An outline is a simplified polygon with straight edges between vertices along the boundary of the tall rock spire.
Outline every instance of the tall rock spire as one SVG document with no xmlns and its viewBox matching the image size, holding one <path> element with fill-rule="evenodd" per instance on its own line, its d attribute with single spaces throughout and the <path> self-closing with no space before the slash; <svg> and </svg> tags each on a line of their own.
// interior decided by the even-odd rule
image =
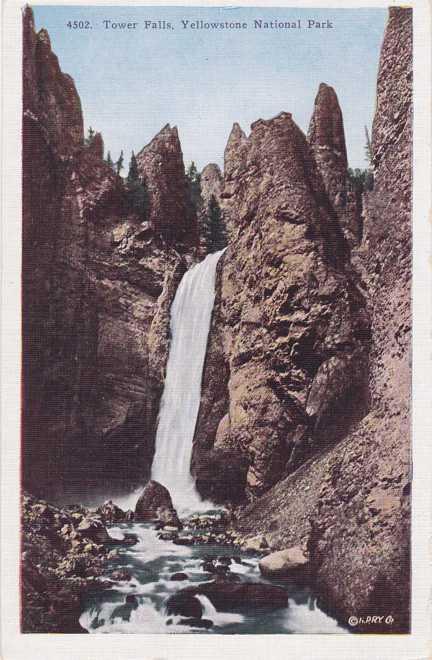
<svg viewBox="0 0 432 660">
<path fill-rule="evenodd" d="M 83 145 L 83 119 L 80 99 L 73 80 L 68 74 L 62 72 L 57 56 L 53 53 L 48 32 L 44 28 L 35 33 L 33 12 L 30 7 L 25 7 L 23 14 L 23 106 L 25 122 L 37 120 L 37 127 L 49 142 L 51 147 L 57 155 L 64 157 L 70 155 Z"/>
<path fill-rule="evenodd" d="M 309 143 L 313 146 L 317 145 L 333 149 L 338 153 L 338 157 L 343 165 L 347 166 L 347 159 L 343 119 L 342 113 L 336 92 L 333 88 L 325 83 L 321 83 L 319 87 L 314 106 L 314 112 L 309 126 L 308 139 Z"/>
<path fill-rule="evenodd" d="M 361 202 L 350 188 L 347 181 L 348 169 L 348 164 L 342 113 L 336 93 L 333 88 L 324 83 L 321 83 L 315 100 L 313 112 L 308 131 L 308 142 L 323 180 L 326 192 L 335 211 L 345 236 L 352 247 L 358 243 L 360 238 L 360 226 Z"/>
<path fill-rule="evenodd" d="M 190 244 L 196 240 L 196 219 L 191 211 L 188 199 L 188 187 L 185 172 L 181 147 L 177 129 L 167 124 L 161 130 L 140 152 L 136 157 L 140 177 L 145 181 L 149 195 L 149 218 L 150 224 L 154 231 L 162 235 L 168 243 L 173 244 L 181 243 Z"/>
</svg>

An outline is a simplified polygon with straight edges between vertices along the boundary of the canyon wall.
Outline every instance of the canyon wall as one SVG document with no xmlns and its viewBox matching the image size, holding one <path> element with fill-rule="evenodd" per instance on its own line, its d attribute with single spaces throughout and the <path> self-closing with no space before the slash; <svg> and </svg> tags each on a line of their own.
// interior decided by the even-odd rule
<svg viewBox="0 0 432 660">
<path fill-rule="evenodd" d="M 350 247 L 339 224 L 334 199 L 337 194 L 330 185 L 325 163 L 317 162 L 313 149 L 288 112 L 267 121 L 259 120 L 252 125 L 248 138 L 237 124 L 233 127 L 225 153 L 224 210 L 233 238 L 221 261 L 218 292 L 203 379 L 201 410 L 196 432 L 193 468 L 200 488 L 201 481 L 208 481 L 208 470 L 202 475 L 203 454 L 209 449 L 227 452 L 225 464 L 232 465 L 233 453 L 240 459 L 237 475 L 246 468 L 246 493 L 250 500 L 261 495 L 284 476 L 295 470 L 314 453 L 321 451 L 339 439 L 364 408 L 366 398 L 365 379 L 369 341 L 369 321 L 358 276 L 350 265 Z M 319 142 L 320 150 L 333 155 L 345 139 L 337 97 L 331 88 L 321 85 L 317 98 L 312 124 L 318 129 L 334 113 L 333 131 L 312 132 L 311 142 Z M 345 153 L 336 184 L 337 189 L 346 186 L 347 170 Z M 213 477 L 221 481 L 220 469 Z"/>
<path fill-rule="evenodd" d="M 316 573 L 316 585 L 325 606 L 345 622 L 353 614 L 358 617 L 372 614 L 393 617 L 392 625 L 359 626 L 355 630 L 366 632 L 408 632 L 410 624 L 410 499 L 411 477 L 410 439 L 411 362 L 411 199 L 412 155 L 412 13 L 410 9 L 391 8 L 381 54 L 377 90 L 377 103 L 372 135 L 374 188 L 364 196 L 364 238 L 359 248 L 353 251 L 352 262 L 361 276 L 362 288 L 367 294 L 367 308 L 371 321 L 371 336 L 368 385 L 370 396 L 369 411 L 335 447 L 310 460 L 257 501 L 244 509 L 238 521 L 238 528 L 249 534 L 265 533 L 272 547 L 279 548 L 302 542 L 309 547 L 310 557 Z"/>
<path fill-rule="evenodd" d="M 26 7 L 23 17 L 23 375 L 24 386 L 23 449 L 23 485 L 35 494 L 45 497 L 93 497 L 98 491 L 108 493 L 138 485 L 148 475 L 153 453 L 154 435 L 164 364 L 161 358 L 158 369 L 153 371 L 148 339 L 152 325 L 165 282 L 187 256 L 192 260 L 195 220 L 187 204 L 187 189 L 181 149 L 176 130 L 165 127 L 136 158 L 150 197 L 149 218 L 145 221 L 129 208 L 126 183 L 103 160 L 103 138 L 97 133 L 90 144 L 84 138 L 80 100 L 72 78 L 62 72 L 46 31 L 35 32 L 32 11 Z"/>
<path fill-rule="evenodd" d="M 342 114 L 335 91 L 324 83 L 318 90 L 307 137 L 287 112 L 253 123 L 249 136 L 235 123 L 225 151 L 224 174 L 213 163 L 202 171 L 199 211 L 191 201 L 177 129 L 167 125 L 137 155 L 138 173 L 149 195 L 147 218 L 130 209 L 127 183 L 104 162 L 102 135 L 85 141 L 80 101 L 72 79 L 61 71 L 46 31 L 35 32 L 31 9 L 24 11 L 23 72 L 23 452 L 24 486 L 36 495 L 55 498 L 86 497 L 135 487 L 147 479 L 153 455 L 156 421 L 169 347 L 169 310 L 180 279 L 200 253 L 197 218 L 213 196 L 219 204 L 231 242 L 218 264 L 216 297 L 207 351 L 191 469 L 201 493 L 217 501 L 239 502 L 236 525 L 246 535 L 264 534 L 273 549 L 300 543 L 308 549 L 322 602 L 344 622 L 351 615 L 393 615 L 395 624 L 385 632 L 406 632 L 409 625 L 409 518 L 410 467 L 411 97 L 412 90 L 411 10 L 392 8 L 382 48 L 372 140 L 374 187 L 359 198 L 349 178 Z"/>
</svg>

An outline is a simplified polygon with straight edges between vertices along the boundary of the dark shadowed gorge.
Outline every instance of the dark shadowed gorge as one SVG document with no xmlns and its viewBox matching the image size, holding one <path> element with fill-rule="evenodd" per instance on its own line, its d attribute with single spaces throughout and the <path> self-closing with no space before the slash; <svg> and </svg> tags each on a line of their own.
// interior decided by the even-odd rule
<svg viewBox="0 0 432 660">
<path fill-rule="evenodd" d="M 139 180 L 148 192 L 148 208 L 145 219 L 130 206 L 126 182 L 104 159 L 103 138 L 98 132 L 90 143 L 85 139 L 80 99 L 72 77 L 62 72 L 46 31 L 35 32 L 32 11 L 25 9 L 23 25 L 23 487 L 32 495 L 26 498 L 25 521 L 29 526 L 36 497 L 62 505 L 78 501 L 83 504 L 129 492 L 149 482 L 170 343 L 170 309 L 182 275 L 204 257 L 201 230 L 211 210 L 217 208 L 226 229 L 228 246 L 217 265 L 215 300 L 202 377 L 199 411 L 194 435 L 191 468 L 200 495 L 229 507 L 231 531 L 245 542 L 260 536 L 272 552 L 300 545 L 309 558 L 315 589 L 324 608 L 344 622 L 350 614 L 393 614 L 393 633 L 409 630 L 410 438 L 412 71 L 412 15 L 409 9 L 391 8 L 381 53 L 372 136 L 373 188 L 359 193 L 350 180 L 342 112 L 335 89 L 322 82 L 318 90 L 306 136 L 289 112 L 253 122 L 249 134 L 234 123 L 225 149 L 224 172 L 211 163 L 201 171 L 199 199 L 195 199 L 185 169 L 178 129 L 167 124 L 136 156 Z M 73 514 L 50 507 L 43 514 L 73 527 Z"/>
</svg>

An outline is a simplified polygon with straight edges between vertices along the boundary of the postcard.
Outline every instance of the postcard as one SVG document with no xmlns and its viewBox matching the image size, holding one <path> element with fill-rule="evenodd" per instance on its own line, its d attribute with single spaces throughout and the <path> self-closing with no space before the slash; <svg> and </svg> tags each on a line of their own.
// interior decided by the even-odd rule
<svg viewBox="0 0 432 660">
<path fill-rule="evenodd" d="M 410 658 L 427 656 L 430 573 L 427 550 L 430 527 L 430 313 L 430 190 L 430 7 L 419 1 L 403 7 L 378 3 L 249 5 L 207 4 L 5 4 L 3 57 L 8 111 L 4 118 L 3 293 L 3 568 L 2 617 L 4 658 L 85 658 L 297 657 Z"/>
</svg>

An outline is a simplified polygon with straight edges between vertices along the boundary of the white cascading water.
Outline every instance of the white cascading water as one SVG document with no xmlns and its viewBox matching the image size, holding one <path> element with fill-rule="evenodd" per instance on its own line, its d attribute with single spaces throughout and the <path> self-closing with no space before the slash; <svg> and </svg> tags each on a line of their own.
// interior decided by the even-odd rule
<svg viewBox="0 0 432 660">
<path fill-rule="evenodd" d="M 216 266 L 224 250 L 206 256 L 204 260 L 187 271 L 181 281 L 171 307 L 170 320 L 171 339 L 164 390 L 161 400 L 154 458 L 152 468 L 152 478 L 165 486 L 170 492 L 174 506 L 180 514 L 203 509 L 203 503 L 196 490 L 194 481 L 190 471 L 193 439 L 200 402 L 202 375 L 215 295 Z"/>
</svg>

